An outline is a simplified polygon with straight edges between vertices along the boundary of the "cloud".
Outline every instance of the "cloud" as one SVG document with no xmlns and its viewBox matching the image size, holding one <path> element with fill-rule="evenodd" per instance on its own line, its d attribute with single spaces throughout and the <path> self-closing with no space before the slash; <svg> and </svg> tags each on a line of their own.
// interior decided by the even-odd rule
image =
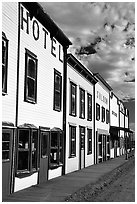
<svg viewBox="0 0 137 204">
<path fill-rule="evenodd" d="M 120 98 L 124 100 L 129 100 L 135 97 L 135 34 L 135 3 L 133 2 L 67 2 L 43 2 L 41 4 L 46 12 L 51 16 L 63 31 L 69 38 L 73 44 L 68 51 L 70 52 L 80 59 L 91 71 L 95 72 L 99 72 L 102 76 L 111 86 L 116 93 L 118 93 Z M 128 75 L 124 74 L 128 72 Z"/>
</svg>

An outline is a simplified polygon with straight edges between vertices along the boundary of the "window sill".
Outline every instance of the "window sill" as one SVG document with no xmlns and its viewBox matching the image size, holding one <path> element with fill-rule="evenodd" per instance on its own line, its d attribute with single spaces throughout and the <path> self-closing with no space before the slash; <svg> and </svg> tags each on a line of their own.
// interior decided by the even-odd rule
<svg viewBox="0 0 137 204">
<path fill-rule="evenodd" d="M 69 159 L 75 158 L 76 156 L 77 155 L 73 155 L 69 156 Z"/>
<path fill-rule="evenodd" d="M 9 95 L 5 92 L 2 92 L 2 96 L 4 96 Z"/>
<path fill-rule="evenodd" d="M 20 171 L 16 173 L 16 177 L 20 178 L 24 178 L 29 176 L 36 172 L 37 172 L 37 170 L 34 170 L 30 171 Z"/>
<path fill-rule="evenodd" d="M 36 101 L 31 100 L 27 99 L 23 101 L 29 103 L 33 104 L 37 104 Z"/>
<path fill-rule="evenodd" d="M 52 169 L 57 169 L 59 167 L 64 165 L 61 163 L 58 164 L 54 163 L 56 164 L 52 163 L 49 165 L 49 169 L 54 170 Z"/>
</svg>

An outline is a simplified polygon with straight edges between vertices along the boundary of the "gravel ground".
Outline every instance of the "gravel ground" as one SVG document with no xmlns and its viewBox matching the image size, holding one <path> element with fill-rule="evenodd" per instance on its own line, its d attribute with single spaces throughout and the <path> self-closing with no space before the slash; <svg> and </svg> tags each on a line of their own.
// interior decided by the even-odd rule
<svg viewBox="0 0 137 204">
<path fill-rule="evenodd" d="M 90 184 L 81 189 L 65 199 L 66 202 L 135 202 L 135 158 L 131 158 L 125 163 L 119 167 L 115 169 L 108 174 L 99 179 L 97 183 L 93 184 Z"/>
</svg>

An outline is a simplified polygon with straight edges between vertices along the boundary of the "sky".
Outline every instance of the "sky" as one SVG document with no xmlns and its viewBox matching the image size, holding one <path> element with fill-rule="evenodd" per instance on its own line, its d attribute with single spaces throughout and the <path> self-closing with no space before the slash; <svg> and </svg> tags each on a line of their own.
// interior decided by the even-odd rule
<svg viewBox="0 0 137 204">
<path fill-rule="evenodd" d="M 65 2 L 43 2 L 40 3 L 43 8 L 50 16 L 66 35 L 72 43 L 68 51 L 78 58 L 82 63 L 94 73 L 99 72 L 101 76 L 105 79 L 112 88 L 115 94 L 123 101 L 130 112 L 130 128 L 135 130 L 135 3 L 133 2 Z"/>
</svg>

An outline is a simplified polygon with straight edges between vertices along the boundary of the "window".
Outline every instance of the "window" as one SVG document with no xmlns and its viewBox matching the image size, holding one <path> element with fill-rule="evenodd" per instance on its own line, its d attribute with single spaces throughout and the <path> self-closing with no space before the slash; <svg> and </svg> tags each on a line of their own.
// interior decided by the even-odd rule
<svg viewBox="0 0 137 204">
<path fill-rule="evenodd" d="M 96 120 L 98 120 L 99 122 L 100 118 L 100 105 L 96 103 Z"/>
<path fill-rule="evenodd" d="M 48 146 L 49 142 L 49 138 L 50 132 L 48 131 L 41 131 L 41 157 L 44 158 L 48 156 L 49 152 L 49 144 Z"/>
<path fill-rule="evenodd" d="M 105 120 L 105 109 L 106 108 L 102 107 L 102 122 L 106 121 Z"/>
<path fill-rule="evenodd" d="M 87 119 L 91 121 L 92 119 L 92 95 L 88 94 L 87 95 L 87 109 L 88 107 L 87 114 Z"/>
<path fill-rule="evenodd" d="M 85 91 L 84 90 L 80 88 L 80 118 L 84 118 L 83 119 L 85 118 Z"/>
<path fill-rule="evenodd" d="M 88 145 L 88 149 L 87 153 L 90 154 L 92 154 L 92 129 L 87 129 L 87 139 Z"/>
<path fill-rule="evenodd" d="M 74 83 L 70 82 L 70 114 L 74 116 L 76 116 L 76 101 L 77 87 Z"/>
<path fill-rule="evenodd" d="M 51 131 L 50 149 L 50 166 L 51 170 L 53 168 L 59 167 L 58 166 L 63 164 L 63 133 L 64 132 L 60 131 L 56 130 L 58 131 Z"/>
<path fill-rule="evenodd" d="M 110 117 L 109 110 L 106 110 L 106 122 L 107 124 L 110 123 Z"/>
<path fill-rule="evenodd" d="M 37 59 L 36 55 L 35 55 L 26 49 L 25 58 L 25 95 L 24 97 L 25 101 L 29 102 L 36 103 L 37 95 Z"/>
<path fill-rule="evenodd" d="M 70 157 L 75 157 L 76 155 L 76 127 L 74 126 L 69 126 L 69 130 L 70 142 Z"/>
<path fill-rule="evenodd" d="M 7 76 L 8 62 L 8 41 L 4 32 L 2 32 L 2 90 L 3 94 L 6 93 L 7 93 Z"/>
<path fill-rule="evenodd" d="M 18 142 L 17 161 L 17 174 L 22 173 L 30 173 L 37 170 L 38 166 L 38 130 L 34 129 L 26 128 L 27 129 L 23 128 L 25 129 L 18 129 Z"/>
<path fill-rule="evenodd" d="M 54 110 L 61 111 L 61 101 L 62 93 L 61 95 L 62 91 L 62 79 L 61 75 L 58 71 L 54 69 Z"/>
<path fill-rule="evenodd" d="M 10 148 L 11 148 L 10 144 L 11 138 L 12 130 L 4 129 L 2 129 L 2 161 L 9 161 L 10 159 Z"/>
</svg>

